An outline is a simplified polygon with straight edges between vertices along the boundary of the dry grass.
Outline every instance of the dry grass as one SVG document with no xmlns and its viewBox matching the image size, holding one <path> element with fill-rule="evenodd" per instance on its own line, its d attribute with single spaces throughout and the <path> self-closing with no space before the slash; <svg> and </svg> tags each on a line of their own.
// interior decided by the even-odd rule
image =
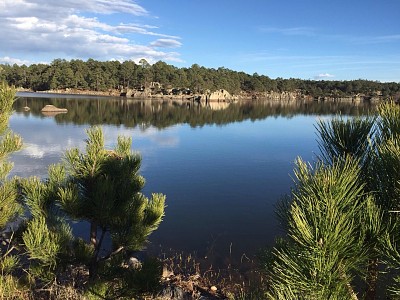
<svg viewBox="0 0 400 300">
<path fill-rule="evenodd" d="M 158 256 L 163 265 L 162 283 L 161 284 L 162 289 L 159 293 L 144 295 L 138 299 L 148 300 L 153 299 L 160 300 L 183 299 L 207 299 L 211 300 L 224 299 L 250 300 L 263 298 L 262 295 L 263 275 L 258 270 L 258 262 L 254 259 L 252 259 L 243 254 L 240 259 L 234 262 L 233 259 L 226 258 L 227 265 L 214 267 L 215 257 L 210 256 L 204 257 L 200 257 L 195 254 L 188 254 L 181 252 L 176 252 L 169 250 L 168 252 L 164 251 Z M 75 267 L 71 266 L 59 275 L 57 280 L 40 289 L 32 291 L 15 288 L 13 293 L 4 294 L 0 285 L 0 300 L 6 299 L 41 300 L 47 299 L 54 300 L 58 299 L 69 300 L 79 300 L 86 299 L 84 296 L 84 290 L 88 280 L 88 271 L 83 267 Z"/>
<path fill-rule="evenodd" d="M 190 254 L 180 253 L 170 250 L 158 255 L 164 264 L 163 277 L 164 284 L 177 286 L 194 297 L 190 299 L 196 299 L 200 296 L 207 297 L 206 299 L 259 299 L 262 293 L 263 277 L 259 269 L 258 261 L 254 258 L 250 258 L 244 254 L 239 258 L 235 260 L 229 256 L 225 258 L 225 265 L 216 267 L 212 266 L 216 259 L 212 256 L 200 257 L 195 254 Z"/>
</svg>

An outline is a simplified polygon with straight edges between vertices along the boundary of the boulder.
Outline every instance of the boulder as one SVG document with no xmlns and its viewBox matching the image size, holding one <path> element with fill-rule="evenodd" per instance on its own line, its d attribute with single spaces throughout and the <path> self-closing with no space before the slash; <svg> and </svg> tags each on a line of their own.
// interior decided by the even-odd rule
<svg viewBox="0 0 400 300">
<path fill-rule="evenodd" d="M 221 89 L 216 91 L 215 91 L 210 94 L 209 99 L 210 101 L 221 100 L 229 100 L 233 98 L 228 91 L 224 90 L 225 89 Z"/>
<path fill-rule="evenodd" d="M 56 106 L 52 105 L 47 105 L 40 111 L 45 112 L 52 112 L 65 113 L 69 111 L 65 108 L 57 108 Z"/>
<path fill-rule="evenodd" d="M 46 105 L 41 111 L 43 115 L 51 117 L 61 113 L 66 113 L 69 111 L 65 108 L 58 108 L 53 105 Z"/>
</svg>

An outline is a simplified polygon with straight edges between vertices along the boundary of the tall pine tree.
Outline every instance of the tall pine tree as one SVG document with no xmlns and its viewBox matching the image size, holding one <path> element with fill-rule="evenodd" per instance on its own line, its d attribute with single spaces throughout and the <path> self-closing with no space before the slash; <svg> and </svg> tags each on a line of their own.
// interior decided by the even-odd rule
<svg viewBox="0 0 400 300">
<path fill-rule="evenodd" d="M 9 237 L 0 246 L 0 299 L 13 296 L 17 288 L 17 280 L 12 276 L 13 272 L 18 266 L 19 259 L 14 254 L 12 243 L 12 229 L 8 226 L 22 211 L 22 207 L 18 201 L 18 193 L 16 179 L 8 179 L 7 177 L 12 168 L 13 164 L 6 159 L 13 152 L 19 150 L 22 146 L 22 141 L 21 137 L 11 132 L 8 126 L 9 117 L 12 113 L 12 106 L 15 99 L 16 92 L 14 88 L 8 86 L 4 83 L 0 83 L 0 232 Z"/>
</svg>

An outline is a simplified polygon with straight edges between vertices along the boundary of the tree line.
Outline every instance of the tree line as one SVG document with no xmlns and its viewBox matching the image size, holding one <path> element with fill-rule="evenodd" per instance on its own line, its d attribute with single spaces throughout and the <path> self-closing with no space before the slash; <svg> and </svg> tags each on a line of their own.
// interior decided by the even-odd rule
<svg viewBox="0 0 400 300">
<path fill-rule="evenodd" d="M 63 59 L 55 59 L 49 64 L 16 65 L 0 64 L 0 79 L 13 86 L 39 91 L 71 88 L 84 90 L 103 91 L 116 90 L 122 88 L 135 88 L 146 87 L 152 82 L 160 82 L 164 88 L 189 89 L 194 92 L 214 91 L 218 89 L 224 89 L 233 94 L 246 93 L 251 94 L 267 92 L 289 92 L 300 91 L 304 95 L 309 95 L 315 97 L 333 97 L 352 96 L 358 94 L 369 96 L 397 97 L 400 93 L 400 83 L 392 82 L 386 83 L 361 79 L 346 81 L 305 80 L 292 78 L 288 79 L 278 78 L 272 79 L 265 75 L 255 73 L 251 75 L 244 72 L 240 72 L 221 67 L 217 69 L 213 68 L 207 68 L 194 64 L 188 68 L 179 68 L 161 61 L 150 65 L 144 58 L 137 63 L 131 60 L 122 62 L 116 61 L 99 61 L 92 59 L 85 61 L 77 59 L 68 61 Z"/>
</svg>

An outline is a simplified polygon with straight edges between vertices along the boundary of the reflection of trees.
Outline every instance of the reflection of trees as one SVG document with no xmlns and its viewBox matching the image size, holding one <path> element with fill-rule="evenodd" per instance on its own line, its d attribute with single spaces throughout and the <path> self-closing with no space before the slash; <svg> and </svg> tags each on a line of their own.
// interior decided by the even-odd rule
<svg viewBox="0 0 400 300">
<path fill-rule="evenodd" d="M 324 103 L 296 101 L 256 101 L 231 104 L 224 110 L 212 110 L 206 107 L 198 107 L 189 102 L 153 100 L 126 100 L 107 98 L 27 98 L 21 97 L 15 104 L 15 109 L 18 113 L 31 114 L 42 117 L 41 109 L 47 104 L 52 104 L 58 107 L 68 109 L 68 113 L 55 116 L 56 123 L 91 124 L 89 125 L 104 124 L 123 125 L 129 127 L 145 128 L 151 125 L 158 128 L 163 128 L 177 124 L 184 123 L 194 127 L 209 124 L 221 125 L 246 120 L 260 120 L 271 116 L 292 117 L 296 115 L 328 115 L 338 113 L 345 115 L 362 115 L 367 113 L 372 107 L 368 105 L 358 105 L 340 102 L 328 102 Z M 23 112 L 23 106 L 31 107 L 29 112 Z"/>
</svg>

